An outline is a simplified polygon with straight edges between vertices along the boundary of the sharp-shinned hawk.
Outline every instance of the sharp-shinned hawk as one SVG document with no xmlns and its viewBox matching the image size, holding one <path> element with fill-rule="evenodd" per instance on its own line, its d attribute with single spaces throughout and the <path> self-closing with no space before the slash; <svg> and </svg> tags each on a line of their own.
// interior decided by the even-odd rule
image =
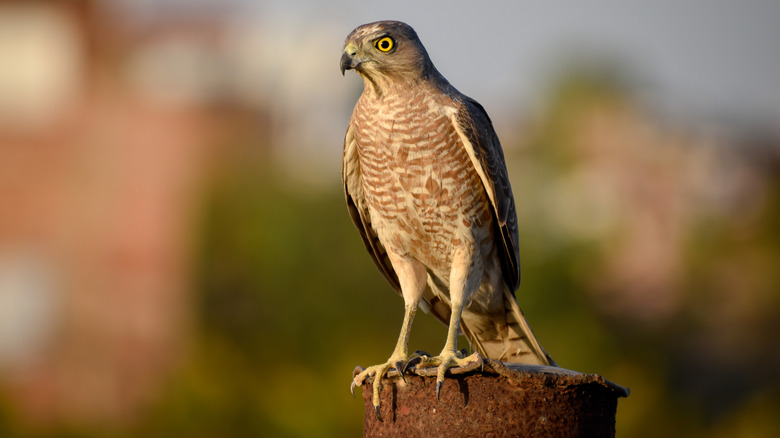
<svg viewBox="0 0 780 438">
<path fill-rule="evenodd" d="M 457 348 L 457 337 L 460 329 L 476 352 L 492 359 L 533 364 L 554 364 L 534 336 L 513 295 L 520 282 L 517 223 L 515 205 L 499 140 L 482 105 L 459 92 L 437 71 L 413 28 L 398 21 L 381 21 L 360 26 L 348 35 L 340 62 L 341 72 L 352 68 L 364 79 L 364 90 L 356 104 L 345 136 L 342 174 L 349 213 L 376 265 L 405 301 L 405 315 L 397 345 L 386 363 L 370 367 L 354 377 L 352 384 L 360 386 L 366 377 L 374 375 L 373 402 L 378 413 L 380 380 L 393 367 L 402 375 L 411 358 L 407 349 L 409 332 L 418 306 L 430 312 L 449 327 L 443 351 L 436 357 L 416 357 L 417 367 L 437 367 L 437 397 L 447 369 L 481 359 L 476 354 L 465 358 Z"/>
</svg>

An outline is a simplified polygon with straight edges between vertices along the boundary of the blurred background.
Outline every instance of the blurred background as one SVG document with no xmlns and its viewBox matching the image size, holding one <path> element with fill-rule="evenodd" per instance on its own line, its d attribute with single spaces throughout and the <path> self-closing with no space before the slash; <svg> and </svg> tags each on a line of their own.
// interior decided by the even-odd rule
<svg viewBox="0 0 780 438">
<path fill-rule="evenodd" d="M 191 0 L 0 0 L 0 437 L 268 436 L 360 436 L 363 404 L 348 395 L 352 368 L 383 362 L 393 349 L 402 319 L 402 303 L 374 267 L 348 217 L 339 180 L 343 133 L 363 83 L 355 74 L 339 75 L 338 64 L 344 38 L 355 26 L 380 19 L 401 19 L 415 27 L 440 71 L 460 90 L 481 102 L 491 115 L 504 147 L 519 213 L 523 282 L 516 296 L 543 345 L 563 367 L 603 375 L 633 391 L 617 408 L 617 436 L 780 437 L 780 348 L 780 17 L 780 3 L 773 1 L 630 1 L 418 2 Z M 412 330 L 411 348 L 439 352 L 446 335 L 445 326 L 422 314 Z"/>
</svg>

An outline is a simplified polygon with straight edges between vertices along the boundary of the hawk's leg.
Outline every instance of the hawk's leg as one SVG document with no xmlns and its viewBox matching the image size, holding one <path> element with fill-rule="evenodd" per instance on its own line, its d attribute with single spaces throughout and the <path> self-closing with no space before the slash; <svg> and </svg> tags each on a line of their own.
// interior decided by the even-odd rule
<svg viewBox="0 0 780 438">
<path fill-rule="evenodd" d="M 354 386 L 362 386 L 363 381 L 370 376 L 374 377 L 372 386 L 373 392 L 373 403 L 377 417 L 381 419 L 379 412 L 381 381 L 384 376 L 391 368 L 395 368 L 398 373 L 405 379 L 404 373 L 409 357 L 407 353 L 409 335 L 417 306 L 416 302 L 405 306 L 405 312 L 403 325 L 395 348 L 389 359 L 385 363 L 368 367 L 354 377 L 351 386 L 351 391 L 354 391 Z"/>
<path fill-rule="evenodd" d="M 424 368 L 436 366 L 437 370 L 436 393 L 437 401 L 440 397 L 440 391 L 444 381 L 445 375 L 450 368 L 465 366 L 476 362 L 481 364 L 483 360 L 479 353 L 475 353 L 465 358 L 463 353 L 457 350 L 457 340 L 461 314 L 463 306 L 462 304 L 458 306 L 453 302 L 452 312 L 449 324 L 447 340 L 444 347 L 439 355 L 434 357 L 423 357 L 417 367 Z"/>
<path fill-rule="evenodd" d="M 385 363 L 369 367 L 358 374 L 353 378 L 351 389 L 357 386 L 362 386 L 363 381 L 369 376 L 374 376 L 373 385 L 373 403 L 377 416 L 381 419 L 379 414 L 381 381 L 390 368 L 395 368 L 404 380 L 404 371 L 409 360 L 408 351 L 408 342 L 412 324 L 418 305 L 426 286 L 427 274 L 425 267 L 415 260 L 402 256 L 388 250 L 388 256 L 398 276 L 402 294 L 405 302 L 405 312 L 403 325 L 395 348 L 389 359 Z"/>
<path fill-rule="evenodd" d="M 477 352 L 465 358 L 457 348 L 457 341 L 462 312 L 465 304 L 478 287 L 482 272 L 482 266 L 474 256 L 474 251 L 462 246 L 454 252 L 450 276 L 450 290 L 451 312 L 446 343 L 439 356 L 423 358 L 418 367 L 424 368 L 438 366 L 437 372 L 436 395 L 438 400 L 445 375 L 450 368 L 467 365 L 477 362 L 482 363 L 482 358 Z"/>
</svg>

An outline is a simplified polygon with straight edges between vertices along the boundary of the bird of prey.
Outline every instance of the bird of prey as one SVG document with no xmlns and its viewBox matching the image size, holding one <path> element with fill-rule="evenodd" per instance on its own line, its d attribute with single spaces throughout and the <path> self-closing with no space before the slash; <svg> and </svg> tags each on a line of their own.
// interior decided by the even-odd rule
<svg viewBox="0 0 780 438">
<path fill-rule="evenodd" d="M 352 387 L 361 385 L 365 378 L 373 375 L 373 403 L 378 414 L 381 379 L 393 367 L 402 375 L 413 357 L 408 354 L 408 338 L 417 307 L 433 314 L 449 327 L 446 342 L 439 356 L 414 357 L 417 367 L 437 367 L 437 398 L 448 369 L 482 359 L 478 355 L 510 362 L 550 365 L 554 363 L 536 340 L 513 295 L 520 282 L 517 221 L 515 205 L 500 144 L 488 115 L 480 104 L 456 90 L 436 69 L 413 28 L 399 21 L 380 21 L 359 26 L 347 36 L 340 62 L 341 71 L 354 70 L 364 79 L 364 89 L 355 106 L 344 140 L 342 177 L 349 214 L 373 260 L 396 291 L 403 295 L 405 314 L 397 344 L 387 362 L 367 368 L 353 378 Z M 459 330 L 466 336 L 476 353 L 467 357 L 456 347 Z"/>
</svg>

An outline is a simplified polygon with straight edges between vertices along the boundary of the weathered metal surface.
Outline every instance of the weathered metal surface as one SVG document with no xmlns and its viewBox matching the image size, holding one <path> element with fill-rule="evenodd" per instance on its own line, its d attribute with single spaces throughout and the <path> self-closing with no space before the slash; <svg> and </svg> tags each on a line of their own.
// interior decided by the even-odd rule
<svg viewBox="0 0 780 438">
<path fill-rule="evenodd" d="M 597 375 L 580 373 L 555 367 L 507 364 L 493 360 L 485 360 L 483 370 L 478 366 L 467 369 L 451 369 L 441 391 L 441 401 L 437 402 L 435 395 L 435 368 L 407 372 L 405 384 L 394 370 L 382 381 L 381 404 L 382 422 L 375 415 L 368 378 L 364 384 L 370 390 L 364 390 L 365 413 L 364 437 L 613 437 L 615 433 L 615 416 L 618 397 L 627 397 L 628 390 Z"/>
</svg>

